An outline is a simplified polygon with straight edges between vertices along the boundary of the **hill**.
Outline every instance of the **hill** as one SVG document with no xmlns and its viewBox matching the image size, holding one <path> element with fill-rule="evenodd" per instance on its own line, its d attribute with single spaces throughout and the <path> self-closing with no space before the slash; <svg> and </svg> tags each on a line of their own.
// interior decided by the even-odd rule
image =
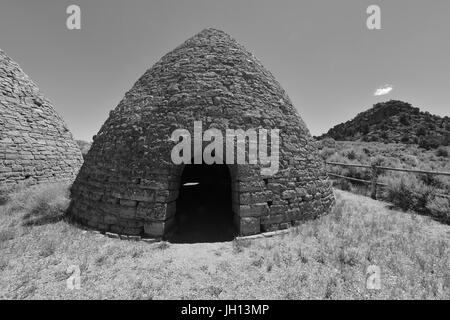
<svg viewBox="0 0 450 320">
<path fill-rule="evenodd" d="M 395 143 L 416 144 L 426 149 L 431 149 L 439 147 L 440 145 L 447 146 L 450 144 L 450 118 L 433 115 L 428 112 L 424 112 L 408 103 L 396 100 L 376 104 L 370 109 L 359 114 L 353 119 L 335 126 L 326 133 L 318 138 L 321 139 L 328 137 L 342 141 L 357 141 L 374 142 Z"/>
<path fill-rule="evenodd" d="M 76 141 L 80 148 L 82 153 L 83 157 L 84 158 L 88 152 L 90 148 L 92 143 L 86 141 L 80 140 L 76 140 Z"/>
</svg>

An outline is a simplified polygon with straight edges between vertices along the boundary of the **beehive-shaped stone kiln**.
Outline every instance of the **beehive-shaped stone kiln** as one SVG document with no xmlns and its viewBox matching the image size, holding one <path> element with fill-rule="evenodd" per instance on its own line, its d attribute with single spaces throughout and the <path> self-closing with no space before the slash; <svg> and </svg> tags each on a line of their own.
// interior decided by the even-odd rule
<svg viewBox="0 0 450 320">
<path fill-rule="evenodd" d="M 54 109 L 49 101 L 45 99 L 37 87 L 22 70 L 17 63 L 12 60 L 0 49 L 0 186 L 9 185 L 25 181 L 32 183 L 51 182 L 69 180 L 73 180 L 81 166 L 83 160 L 80 150 L 64 122 Z"/>
<path fill-rule="evenodd" d="M 93 143 L 72 189 L 71 217 L 80 223 L 100 230 L 119 234 L 161 237 L 170 231 L 176 218 L 184 165 L 175 165 L 171 158 L 172 149 L 176 143 L 170 140 L 175 129 L 187 129 L 193 137 L 194 121 L 201 121 L 203 129 L 216 128 L 223 132 L 228 128 L 247 130 L 256 128 L 279 129 L 279 169 L 276 174 L 269 176 L 261 174 L 261 164 L 229 164 L 232 210 L 235 228 L 242 236 L 286 228 L 308 219 L 315 218 L 329 211 L 334 201 L 332 190 L 323 168 L 314 140 L 285 92 L 274 78 L 253 55 L 224 32 L 213 29 L 205 29 L 166 55 L 142 76 L 113 111 L 94 139 Z"/>
</svg>

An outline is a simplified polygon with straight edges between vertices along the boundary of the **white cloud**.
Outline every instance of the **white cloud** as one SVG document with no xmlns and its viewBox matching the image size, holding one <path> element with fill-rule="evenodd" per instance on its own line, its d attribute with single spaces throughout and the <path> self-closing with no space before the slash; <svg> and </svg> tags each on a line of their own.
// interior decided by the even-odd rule
<svg viewBox="0 0 450 320">
<path fill-rule="evenodd" d="M 375 91 L 374 95 L 377 96 L 385 95 L 389 93 L 393 90 L 393 86 L 387 84 L 379 88 Z"/>
</svg>

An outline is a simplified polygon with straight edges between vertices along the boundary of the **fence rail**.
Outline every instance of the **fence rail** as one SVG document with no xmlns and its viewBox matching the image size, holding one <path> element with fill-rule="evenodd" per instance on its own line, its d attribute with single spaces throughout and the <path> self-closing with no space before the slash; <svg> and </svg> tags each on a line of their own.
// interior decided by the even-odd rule
<svg viewBox="0 0 450 320">
<path fill-rule="evenodd" d="M 432 171 L 416 170 L 410 169 L 396 168 L 380 166 L 376 166 L 357 164 L 350 164 L 334 162 L 324 162 L 327 164 L 331 165 L 335 165 L 351 167 L 356 167 L 367 168 L 371 169 L 375 167 L 377 169 L 391 171 L 398 171 L 414 173 L 423 174 L 442 175 L 446 176 L 450 176 L 450 172 L 442 172 Z"/>
<path fill-rule="evenodd" d="M 380 171 L 396 171 L 421 174 L 437 175 L 450 176 L 450 172 L 445 172 L 429 171 L 408 169 L 396 168 L 380 166 L 372 165 L 355 164 L 351 164 L 335 162 L 324 162 L 328 165 L 348 167 L 355 167 L 362 168 L 371 169 L 371 180 L 364 180 L 328 172 L 327 173 L 329 176 L 346 179 L 352 181 L 360 182 L 361 183 L 370 184 L 371 196 L 373 199 L 377 199 L 377 186 L 386 187 L 389 185 L 382 183 L 378 182 L 378 176 Z M 442 197 L 450 199 L 450 195 L 447 195 L 438 193 L 434 193 L 435 196 Z"/>
</svg>

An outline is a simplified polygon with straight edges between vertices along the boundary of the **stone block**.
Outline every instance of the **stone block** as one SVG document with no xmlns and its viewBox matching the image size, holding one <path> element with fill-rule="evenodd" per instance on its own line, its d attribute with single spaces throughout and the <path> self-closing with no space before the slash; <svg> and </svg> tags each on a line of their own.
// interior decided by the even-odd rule
<svg viewBox="0 0 450 320">
<path fill-rule="evenodd" d="M 114 216 L 118 216 L 128 218 L 134 218 L 136 215 L 136 208 L 134 207 L 128 207 L 124 206 L 105 203 L 101 206 L 102 213 L 103 212 L 108 215 Z"/>
<path fill-rule="evenodd" d="M 273 196 L 271 191 L 267 190 L 265 191 L 240 193 L 239 196 L 239 202 L 244 205 L 247 204 L 253 204 L 265 202 L 272 200 Z"/>
<path fill-rule="evenodd" d="M 120 199 L 120 204 L 121 206 L 132 207 L 136 207 L 138 203 L 136 200 Z"/>
<path fill-rule="evenodd" d="M 119 235 L 117 234 L 122 234 L 123 232 L 123 227 L 119 225 L 112 225 L 110 229 L 111 229 L 111 233 L 115 234 Z"/>
<path fill-rule="evenodd" d="M 282 199 L 291 199 L 295 198 L 297 194 L 295 190 L 287 190 L 282 193 Z"/>
<path fill-rule="evenodd" d="M 141 179 L 140 186 L 142 188 L 157 190 L 165 190 L 169 189 L 169 182 L 167 181 L 167 177 L 163 176 L 162 176 L 160 181 L 156 180 L 145 179 Z"/>
<path fill-rule="evenodd" d="M 116 239 L 120 239 L 120 238 L 119 234 L 108 232 L 106 232 L 105 235 L 110 238 Z"/>
<path fill-rule="evenodd" d="M 148 221 L 161 221 L 166 220 L 170 218 L 175 215 L 176 209 L 176 202 L 164 203 L 150 203 L 142 202 L 138 204 L 136 215 Z"/>
<path fill-rule="evenodd" d="M 173 196 L 173 192 L 171 192 L 168 190 L 157 190 L 155 196 L 155 202 L 158 202 L 163 203 L 171 201 L 172 200 L 169 200 L 171 193 Z M 176 197 L 175 198 L 176 200 Z"/>
<path fill-rule="evenodd" d="M 261 181 L 248 181 L 246 182 L 239 182 L 238 187 L 238 191 L 243 192 L 256 192 L 264 190 L 264 183 Z"/>
<path fill-rule="evenodd" d="M 148 222 L 144 223 L 144 234 L 149 237 L 161 237 L 169 230 L 170 230 L 174 223 L 174 219 L 168 219 L 170 220 L 162 221 L 158 221 Z"/>
<path fill-rule="evenodd" d="M 279 230 L 279 224 L 272 224 L 268 223 L 266 224 L 261 224 L 261 228 L 262 232 L 273 232 L 271 231 Z"/>
<path fill-rule="evenodd" d="M 142 234 L 143 232 L 143 228 L 135 227 L 124 227 L 122 232 L 130 237 L 131 236 L 138 236 Z"/>
<path fill-rule="evenodd" d="M 109 224 L 113 224 L 117 222 L 117 217 L 112 215 L 105 215 L 104 218 L 104 223 Z"/>
<path fill-rule="evenodd" d="M 131 190 L 117 191 L 112 193 L 112 197 L 118 198 L 132 200 L 140 202 L 142 201 L 149 202 L 154 202 L 155 196 L 155 192 L 152 190 L 142 189 L 138 189 L 140 190 Z"/>
<path fill-rule="evenodd" d="M 280 214 L 286 212 L 288 210 L 288 206 L 286 205 L 282 205 L 276 204 L 278 205 L 274 205 L 270 206 L 269 210 L 269 214 Z"/>
<path fill-rule="evenodd" d="M 272 214 L 267 216 L 261 217 L 261 223 L 264 224 L 274 224 L 274 223 L 278 224 L 285 221 L 286 219 L 284 214 L 272 215 Z"/>
<path fill-rule="evenodd" d="M 260 233 L 260 218 L 252 217 L 244 217 L 238 218 L 240 217 L 235 217 L 236 224 L 238 225 L 239 233 L 242 236 L 252 235 L 255 234 Z"/>
<path fill-rule="evenodd" d="M 239 206 L 239 215 L 242 217 L 259 217 L 268 213 L 269 209 L 267 203 L 262 203 L 264 204 L 244 205 Z"/>
</svg>

